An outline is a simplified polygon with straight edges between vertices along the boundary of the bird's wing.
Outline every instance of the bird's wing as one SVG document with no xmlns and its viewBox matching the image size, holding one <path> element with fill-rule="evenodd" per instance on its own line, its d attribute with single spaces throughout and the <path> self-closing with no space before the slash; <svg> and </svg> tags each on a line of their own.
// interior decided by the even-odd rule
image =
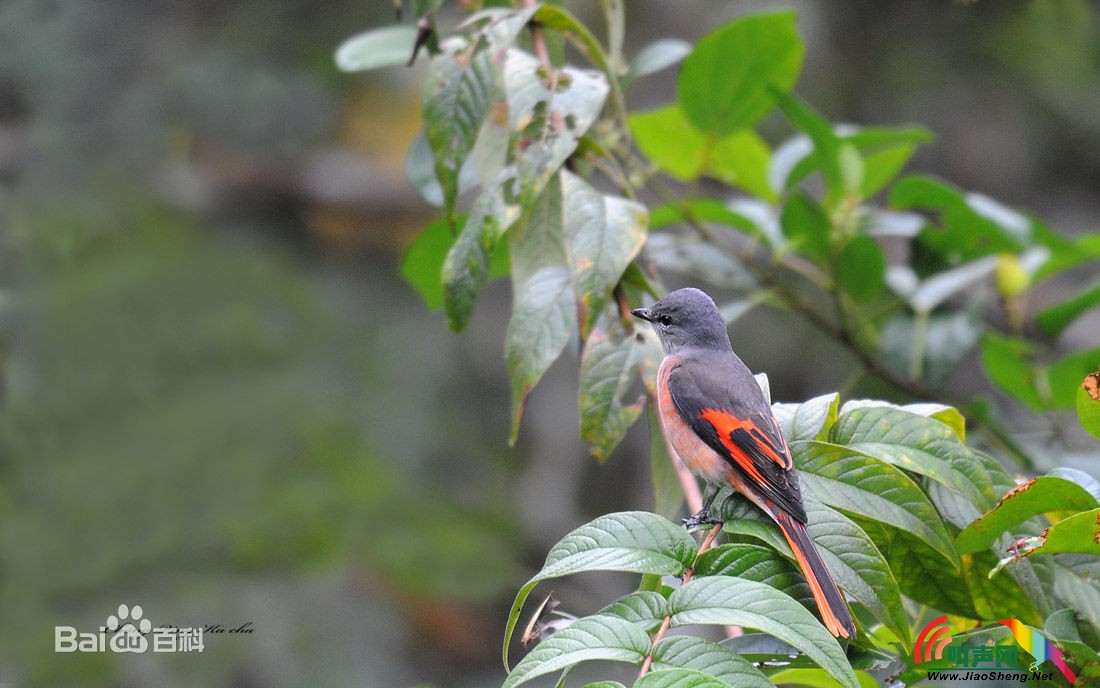
<svg viewBox="0 0 1100 688">
<path fill-rule="evenodd" d="M 794 471 L 790 451 L 773 414 L 750 371 L 731 352 L 729 356 L 708 352 L 707 356 L 687 357 L 669 375 L 669 391 L 677 412 L 702 440 L 737 471 L 747 484 L 758 489 L 761 496 L 789 513 L 802 524 L 806 522 L 797 475 Z"/>
</svg>

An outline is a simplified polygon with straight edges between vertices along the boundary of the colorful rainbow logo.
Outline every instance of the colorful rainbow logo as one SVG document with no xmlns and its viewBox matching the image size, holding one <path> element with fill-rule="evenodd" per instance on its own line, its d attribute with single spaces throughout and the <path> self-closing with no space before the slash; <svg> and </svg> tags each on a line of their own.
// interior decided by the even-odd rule
<svg viewBox="0 0 1100 688">
<path fill-rule="evenodd" d="M 913 657 L 915 663 L 927 662 L 942 659 L 944 649 L 951 643 L 950 626 L 947 620 L 947 616 L 943 615 L 931 621 L 919 632 L 914 646 Z"/>
<path fill-rule="evenodd" d="M 1035 658 L 1035 662 L 1030 666 L 1029 671 L 1037 671 L 1039 665 L 1048 659 L 1052 661 L 1064 675 L 1071 684 L 1075 682 L 1076 677 L 1073 671 L 1066 665 L 1062 652 L 1052 643 L 1037 631 L 1016 619 L 1003 619 L 998 622 L 1009 628 L 1020 647 Z"/>
</svg>

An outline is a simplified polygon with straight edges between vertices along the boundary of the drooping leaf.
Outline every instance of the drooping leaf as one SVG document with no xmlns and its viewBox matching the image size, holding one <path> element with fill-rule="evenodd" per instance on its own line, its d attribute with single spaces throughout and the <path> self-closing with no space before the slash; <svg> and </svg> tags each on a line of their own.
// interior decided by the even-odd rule
<svg viewBox="0 0 1100 688">
<path fill-rule="evenodd" d="M 483 48 L 477 41 L 454 46 L 433 59 L 425 84 L 422 105 L 424 132 L 434 154 L 436 176 L 443 191 L 445 212 L 449 218 L 453 213 L 458 190 L 458 177 L 467 156 L 473 148 L 483 121 L 499 96 L 500 71 L 491 51 Z"/>
<path fill-rule="evenodd" d="M 400 25 L 365 31 L 345 40 L 337 49 L 334 56 L 337 68 L 345 72 L 355 72 L 406 64 L 412 54 L 418 31 L 414 26 Z"/>
<path fill-rule="evenodd" d="M 635 332 L 626 332 L 616 311 L 612 309 L 604 312 L 587 338 L 581 358 L 579 404 L 581 419 L 581 438 L 592 444 L 592 452 L 598 459 L 605 460 L 641 414 L 645 404 L 644 393 L 624 404 L 624 398 L 632 388 L 637 388 L 639 369 L 645 377 L 654 377 L 661 355 L 661 349 L 649 327 Z"/>
<path fill-rule="evenodd" d="M 457 331 L 464 329 L 475 308 L 479 296 L 490 275 L 490 268 L 500 240 L 508 229 L 519 219 L 521 211 L 514 193 L 517 172 L 513 166 L 502 171 L 499 177 L 485 188 L 472 207 L 443 264 L 442 271 L 443 292 L 449 327 Z"/>
<path fill-rule="evenodd" d="M 566 670 L 581 662 L 599 660 L 624 662 L 636 664 L 643 660 L 650 647 L 649 635 L 637 626 L 617 617 L 608 615 L 597 615 L 580 619 L 542 641 L 513 668 L 501 688 L 514 688 L 540 676 Z"/>
<path fill-rule="evenodd" d="M 510 443 L 516 440 L 528 395 L 570 340 L 576 336 L 578 326 L 574 294 L 568 270 L 564 265 L 541 268 L 519 286 L 519 291 L 515 294 L 512 314 L 505 340 L 505 358 L 513 389 L 513 420 Z"/>
<path fill-rule="evenodd" d="M 851 667 L 837 641 L 813 615 L 795 600 L 765 584 L 742 579 L 720 576 L 693 579 L 672 593 L 669 602 L 672 613 L 672 626 L 700 624 L 736 625 L 762 630 L 791 645 L 811 658 L 844 686 L 853 688 L 858 685 Z"/>
<path fill-rule="evenodd" d="M 1098 498 L 1077 482 L 1059 476 L 1049 475 L 1025 481 L 1004 496 L 994 509 L 969 525 L 955 538 L 956 547 L 960 553 L 967 553 L 989 548 L 1001 534 L 1037 515 L 1057 510 L 1083 510 L 1097 508 Z"/>
<path fill-rule="evenodd" d="M 504 86 L 507 97 L 509 123 L 513 131 L 521 132 L 516 148 L 516 163 L 519 181 L 519 194 L 522 200 L 532 199 L 540 193 L 551 177 L 557 173 L 576 148 L 580 137 L 584 135 L 602 110 L 609 88 L 606 78 L 600 73 L 568 67 L 561 68 L 551 82 L 547 81 L 537 57 L 518 50 L 509 50 L 504 64 Z"/>
<path fill-rule="evenodd" d="M 647 218 L 645 207 L 638 203 L 619 197 L 601 194 L 581 178 L 568 172 L 562 171 L 562 185 L 563 227 L 580 321 L 582 337 L 587 334 L 596 316 L 602 313 L 614 287 L 645 242 Z"/>
<path fill-rule="evenodd" d="M 762 672 L 748 661 L 726 647 L 699 637 L 687 636 L 672 636 L 664 639 L 653 648 L 653 669 L 679 668 L 696 670 L 728 684 L 745 688 L 769 688 L 773 685 Z"/>
<path fill-rule="evenodd" d="M 775 102 L 775 91 L 787 91 L 793 86 L 800 72 L 804 48 L 795 26 L 796 16 L 789 12 L 744 17 L 727 24 L 700 40 L 684 61 L 678 81 L 678 101 L 692 123 L 701 131 L 721 137 L 753 125 L 771 109 Z"/>
<path fill-rule="evenodd" d="M 520 612 L 531 590 L 539 581 L 587 571 L 620 571 L 648 574 L 680 576 L 687 570 L 695 556 L 696 542 L 682 527 L 654 514 L 643 512 L 621 512 L 600 517 L 591 522 L 572 531 L 551 549 L 541 570 L 520 589 L 510 612 L 505 632 L 504 653 L 506 666 L 509 645 Z"/>
<path fill-rule="evenodd" d="M 435 310 L 441 308 L 444 303 L 444 287 L 442 281 L 442 268 L 448 254 L 455 242 L 455 237 L 446 218 L 440 218 L 425 228 L 409 246 L 402 259 L 400 273 L 404 280 L 415 289 L 430 309 Z M 509 275 L 509 252 L 506 245 L 501 245 L 491 256 L 486 275 L 487 281 Z M 461 214 L 456 217 L 456 222 L 461 225 L 465 223 L 467 215 Z"/>
<path fill-rule="evenodd" d="M 523 217 L 513 225 L 508 234 L 513 288 L 518 293 L 529 278 L 541 269 L 554 266 L 563 267 L 568 265 L 568 258 L 563 227 L 562 194 L 562 184 L 561 175 L 554 175 L 548 182 L 544 191 L 529 204 Z"/>
</svg>

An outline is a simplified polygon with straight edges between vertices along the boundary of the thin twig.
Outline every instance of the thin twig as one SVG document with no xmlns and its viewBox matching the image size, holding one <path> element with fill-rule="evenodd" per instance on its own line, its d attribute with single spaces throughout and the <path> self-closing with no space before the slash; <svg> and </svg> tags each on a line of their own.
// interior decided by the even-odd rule
<svg viewBox="0 0 1100 688">
<path fill-rule="evenodd" d="M 671 624 L 672 618 L 670 614 L 664 618 L 660 627 L 652 639 L 651 647 L 644 660 L 638 676 L 639 679 L 648 673 L 651 667 L 653 659 L 653 653 L 656 646 L 663 639 Z M 707 532 L 696 553 L 695 559 L 712 546 L 722 528 L 718 523 Z M 687 569 L 682 579 L 682 585 L 686 585 L 692 578 L 694 574 L 694 559 L 692 566 Z"/>
</svg>

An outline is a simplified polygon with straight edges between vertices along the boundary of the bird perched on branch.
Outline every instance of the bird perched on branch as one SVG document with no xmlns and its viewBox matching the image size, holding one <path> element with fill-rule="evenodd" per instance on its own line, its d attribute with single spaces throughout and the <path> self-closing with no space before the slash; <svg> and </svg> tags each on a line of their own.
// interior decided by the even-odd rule
<svg viewBox="0 0 1100 688">
<path fill-rule="evenodd" d="M 708 483 L 702 510 L 684 521 L 689 527 L 716 522 L 708 513 L 720 487 L 731 486 L 765 512 L 780 526 L 810 587 L 827 629 L 836 637 L 854 637 L 855 627 L 848 605 L 806 530 L 807 518 L 789 448 L 770 407 L 752 373 L 732 349 L 725 323 L 712 298 L 696 288 L 675 290 L 647 308 L 633 309 L 632 314 L 652 324 L 663 346 L 665 356 L 658 372 L 657 399 L 663 434 L 681 462 Z"/>
</svg>

